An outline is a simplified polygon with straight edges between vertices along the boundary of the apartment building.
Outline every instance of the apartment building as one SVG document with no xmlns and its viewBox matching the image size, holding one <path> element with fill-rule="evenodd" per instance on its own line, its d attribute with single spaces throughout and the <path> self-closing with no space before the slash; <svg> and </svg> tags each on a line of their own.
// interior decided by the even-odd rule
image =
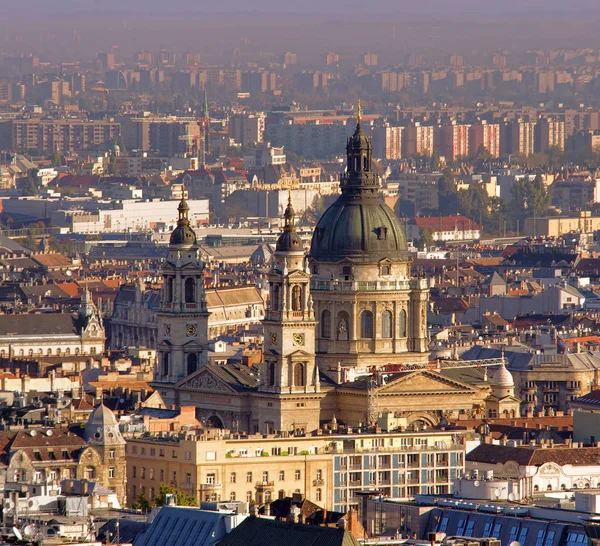
<svg viewBox="0 0 600 546">
<path fill-rule="evenodd" d="M 435 134 L 435 146 L 441 156 L 445 157 L 446 161 L 453 161 L 461 157 L 466 157 L 470 155 L 469 142 L 470 144 L 469 133 L 470 125 L 466 124 L 453 124 L 451 125 L 445 125 L 437 128 Z"/>
<path fill-rule="evenodd" d="M 560 121 L 549 118 L 542 118 L 537 122 L 535 129 L 535 152 L 547 153 L 550 148 L 557 148 L 564 151 L 565 145 L 565 125 L 564 121 Z"/>
<path fill-rule="evenodd" d="M 211 430 L 198 437 L 191 433 L 151 435 L 129 438 L 127 444 L 127 485 L 130 500 L 142 493 L 148 498 L 154 498 L 162 483 L 171 483 L 200 500 L 239 500 L 262 503 L 299 493 L 328 509 L 343 511 L 359 505 L 358 491 L 373 486 L 386 495 L 397 497 L 411 497 L 421 493 L 451 494 L 453 481 L 464 469 L 463 431 L 434 429 L 421 432 L 376 433 L 350 429 L 322 431 L 314 436 L 232 434 L 221 430 Z"/>
<path fill-rule="evenodd" d="M 405 129 L 404 127 L 392 127 L 387 124 L 382 127 L 375 127 L 373 130 L 373 153 L 375 157 L 390 160 L 397 160 L 402 158 L 402 136 Z"/>
<path fill-rule="evenodd" d="M 482 146 L 486 148 L 489 153 L 491 158 L 498 158 L 500 154 L 500 124 L 489 124 L 484 121 L 480 121 L 482 122 L 471 125 L 469 131 L 469 145 L 470 153 L 473 155 L 477 154 L 478 149 Z"/>
<path fill-rule="evenodd" d="M 417 123 L 414 126 L 406 127 L 403 134 L 403 156 L 420 155 L 428 156 L 432 154 L 434 147 L 434 137 L 435 127 L 431 126 L 423 126 Z"/>
<path fill-rule="evenodd" d="M 195 145 L 197 145 L 200 138 L 200 129 L 197 119 L 193 117 L 161 116 L 150 116 L 142 118 L 122 118 L 123 132 L 123 138 L 126 148 L 132 150 L 141 150 L 146 151 L 151 150 L 158 151 L 164 154 L 182 154 L 189 150 Z"/>
<path fill-rule="evenodd" d="M 0 142 L 0 148 L 22 152 L 34 151 L 39 154 L 49 154 L 58 150 L 63 151 L 83 150 L 105 146 L 120 135 L 120 123 L 107 121 L 23 119 L 5 121 L 0 123 L 0 135 L 5 136 Z"/>
<path fill-rule="evenodd" d="M 228 134 L 235 142 L 242 145 L 242 147 L 246 147 L 263 142 L 265 127 L 265 121 L 266 115 L 261 112 L 256 113 L 244 113 L 234 114 L 230 117 L 228 125 Z"/>
</svg>

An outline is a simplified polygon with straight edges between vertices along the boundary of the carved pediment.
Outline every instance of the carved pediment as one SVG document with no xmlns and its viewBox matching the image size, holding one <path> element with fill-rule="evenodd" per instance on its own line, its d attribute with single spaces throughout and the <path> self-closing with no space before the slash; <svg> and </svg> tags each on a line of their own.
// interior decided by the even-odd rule
<svg viewBox="0 0 600 546">
<path fill-rule="evenodd" d="M 184 379 L 176 385 L 176 388 L 184 390 L 191 390 L 203 392 L 227 394 L 230 395 L 236 391 L 219 378 L 212 374 L 209 369 L 204 368 L 189 377 Z"/>
<path fill-rule="evenodd" d="M 404 375 L 390 381 L 387 385 L 383 385 L 378 388 L 379 394 L 405 394 L 443 392 L 461 394 L 473 393 L 477 390 L 464 383 L 450 379 L 434 372 L 427 370 L 423 370 Z"/>
</svg>

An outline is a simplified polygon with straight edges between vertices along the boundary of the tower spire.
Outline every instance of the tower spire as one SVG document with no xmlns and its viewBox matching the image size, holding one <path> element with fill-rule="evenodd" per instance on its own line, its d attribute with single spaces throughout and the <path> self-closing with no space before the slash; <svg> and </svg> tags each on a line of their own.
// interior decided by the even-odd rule
<svg viewBox="0 0 600 546">
<path fill-rule="evenodd" d="M 357 112 L 357 125 L 359 125 L 361 124 L 362 116 L 362 112 L 361 103 L 360 99 L 358 99 Z"/>
</svg>

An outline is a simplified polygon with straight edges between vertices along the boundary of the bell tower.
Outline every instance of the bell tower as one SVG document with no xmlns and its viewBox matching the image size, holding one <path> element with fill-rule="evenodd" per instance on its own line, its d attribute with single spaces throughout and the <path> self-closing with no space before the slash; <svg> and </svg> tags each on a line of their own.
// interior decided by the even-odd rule
<svg viewBox="0 0 600 546">
<path fill-rule="evenodd" d="M 196 371 L 207 362 L 208 338 L 208 315 L 204 286 L 204 265 L 201 261 L 195 233 L 190 224 L 189 217 L 189 208 L 184 194 L 178 208 L 178 217 L 177 226 L 170 236 L 168 256 L 162 267 L 163 287 L 160 310 L 158 314 L 158 356 L 154 382 L 163 392 L 167 392 L 165 403 L 176 403 L 173 391 L 166 388 Z"/>
<path fill-rule="evenodd" d="M 316 324 L 310 288 L 310 275 L 301 238 L 296 231 L 295 214 L 290 197 L 285 213 L 285 225 L 277 241 L 268 280 L 270 285 L 270 299 L 263 323 L 264 327 L 265 347 L 264 366 L 259 389 L 259 396 L 267 396 L 271 401 L 272 412 L 267 411 L 259 417 L 258 428 L 268 432 L 295 429 L 313 430 L 319 426 L 320 389 L 319 374 L 315 362 L 315 330 Z M 298 411 L 298 408 L 311 408 L 306 411 Z"/>
</svg>

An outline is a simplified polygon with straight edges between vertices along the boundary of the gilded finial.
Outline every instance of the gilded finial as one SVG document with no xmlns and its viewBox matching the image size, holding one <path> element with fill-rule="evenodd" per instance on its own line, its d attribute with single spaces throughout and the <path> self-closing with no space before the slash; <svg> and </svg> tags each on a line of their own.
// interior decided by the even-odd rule
<svg viewBox="0 0 600 546">
<path fill-rule="evenodd" d="M 362 111 L 360 99 L 358 99 L 357 112 L 357 123 L 360 124 L 362 119 Z"/>
<path fill-rule="evenodd" d="M 292 201 L 291 190 L 292 189 L 288 188 L 288 205 L 292 205 Z"/>
</svg>

